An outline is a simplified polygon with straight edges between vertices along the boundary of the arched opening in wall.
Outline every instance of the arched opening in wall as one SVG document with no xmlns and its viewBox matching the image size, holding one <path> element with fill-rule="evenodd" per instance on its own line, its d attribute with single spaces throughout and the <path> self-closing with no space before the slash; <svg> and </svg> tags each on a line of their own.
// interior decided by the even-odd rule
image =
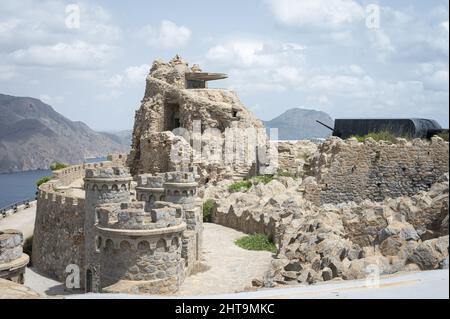
<svg viewBox="0 0 450 319">
<path fill-rule="evenodd" d="M 107 239 L 104 246 L 104 251 L 107 252 L 112 252 L 114 248 L 114 243 L 111 239 Z"/>
<path fill-rule="evenodd" d="M 186 197 L 188 196 L 188 192 L 186 190 L 182 192 L 182 194 L 185 198 Z"/>
<path fill-rule="evenodd" d="M 174 237 L 172 240 L 172 246 L 174 246 L 177 250 L 179 246 L 179 241 L 177 237 Z"/>
<path fill-rule="evenodd" d="M 86 279 L 85 292 L 87 293 L 91 293 L 93 291 L 92 286 L 93 280 L 92 271 L 89 269 L 87 269 L 86 274 Z"/>
<path fill-rule="evenodd" d="M 119 187 L 118 189 L 118 185 L 113 185 L 112 188 L 113 191 L 118 191 Z"/>
<path fill-rule="evenodd" d="M 126 242 L 125 240 L 120 243 L 120 248 L 123 250 L 131 250 L 131 245 L 127 240 Z"/>
<path fill-rule="evenodd" d="M 146 241 L 142 241 L 140 242 L 139 242 L 138 246 L 138 250 L 143 251 L 150 251 L 150 246 L 148 242 Z"/>
<path fill-rule="evenodd" d="M 174 191 L 174 196 L 180 196 L 180 192 L 178 191 Z"/>
<path fill-rule="evenodd" d="M 96 252 L 100 252 L 102 244 L 102 238 L 99 236 L 97 236 L 95 240 L 96 250 Z"/>
<path fill-rule="evenodd" d="M 165 252 L 166 250 L 166 244 L 165 240 L 161 238 L 161 239 L 158 240 L 156 248 L 156 251 L 161 252 Z"/>
<path fill-rule="evenodd" d="M 177 128 L 181 128 L 180 111 L 180 107 L 178 103 L 170 102 L 166 102 L 164 106 L 164 126 L 163 131 L 172 131 Z"/>
</svg>

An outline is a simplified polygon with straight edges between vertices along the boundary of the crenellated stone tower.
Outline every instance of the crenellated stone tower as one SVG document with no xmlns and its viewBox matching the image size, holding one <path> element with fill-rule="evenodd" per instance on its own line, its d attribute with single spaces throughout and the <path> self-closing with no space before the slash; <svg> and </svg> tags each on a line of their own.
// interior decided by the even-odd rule
<svg viewBox="0 0 450 319">
<path fill-rule="evenodd" d="M 85 248 L 82 285 L 87 292 L 114 292 L 164 294 L 176 292 L 186 277 L 198 268 L 200 262 L 201 238 L 203 229 L 201 203 L 197 199 L 197 188 L 196 175 L 194 171 L 164 173 L 156 176 L 139 176 L 136 197 L 130 195 L 132 179 L 127 168 L 86 169 L 85 184 Z"/>
<path fill-rule="evenodd" d="M 101 238 L 96 227 L 98 220 L 98 216 L 95 209 L 102 204 L 124 203 L 130 201 L 130 191 L 132 178 L 127 168 L 123 168 L 115 167 L 116 168 L 87 169 L 84 180 L 85 190 L 85 222 L 84 226 L 85 234 L 85 251 L 84 266 L 82 270 L 81 283 L 87 292 L 101 292 L 100 277 L 100 254 Z"/>
</svg>

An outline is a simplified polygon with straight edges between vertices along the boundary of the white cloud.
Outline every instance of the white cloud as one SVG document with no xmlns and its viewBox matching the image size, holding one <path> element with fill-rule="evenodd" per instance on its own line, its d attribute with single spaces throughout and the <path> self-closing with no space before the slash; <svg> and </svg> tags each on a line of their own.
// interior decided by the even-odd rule
<svg viewBox="0 0 450 319">
<path fill-rule="evenodd" d="M 69 43 L 76 41 L 80 41 L 99 44 L 99 42 L 105 44 L 112 44 L 121 38 L 122 32 L 120 28 L 113 23 L 110 15 L 106 10 L 99 6 L 85 1 L 79 1 L 78 4 L 80 8 L 80 29 L 69 29 L 66 25 L 66 5 L 64 2 L 50 1 L 42 1 L 38 3 L 30 1 L 24 1 L 2 0 L 2 11 L 0 11 L 0 50 L 4 52 L 10 52 L 36 45 L 50 45 L 61 42 Z"/>
<path fill-rule="evenodd" d="M 304 47 L 298 44 L 290 43 L 277 43 L 266 41 L 251 39 L 235 39 L 215 46 L 209 49 L 206 56 L 208 60 L 218 63 L 235 66 L 251 68 L 252 67 L 262 67 L 271 68 L 278 67 L 281 65 L 288 65 L 293 59 L 297 60 L 297 63 L 303 61 L 303 53 Z"/>
<path fill-rule="evenodd" d="M 101 85 L 108 88 L 113 88 L 118 89 L 127 86 L 131 86 L 144 85 L 147 76 L 151 67 L 151 66 L 147 64 L 143 64 L 139 66 L 131 66 L 126 68 L 121 74 L 117 74 L 106 80 L 101 82 Z"/>
<path fill-rule="evenodd" d="M 149 73 L 151 66 L 147 64 L 143 64 L 139 66 L 133 66 L 126 68 L 125 72 L 125 76 L 131 84 L 141 84 L 145 83 L 146 78 Z"/>
<path fill-rule="evenodd" d="M 429 75 L 425 76 L 424 83 L 426 87 L 427 88 L 431 90 L 441 91 L 445 91 L 448 92 L 449 84 L 449 71 L 448 69 L 446 70 L 438 70 Z"/>
<path fill-rule="evenodd" d="M 17 73 L 14 67 L 7 65 L 0 65 L 0 81 L 7 81 L 12 79 L 16 77 L 17 75 Z"/>
<path fill-rule="evenodd" d="M 62 42 L 52 45 L 38 45 L 32 46 L 26 49 L 22 49 L 12 52 L 10 55 L 13 61 L 19 64 L 40 66 L 55 67 L 86 68 L 96 68 L 104 65 L 111 61 L 114 57 L 114 47 L 103 44 L 95 45 L 81 41 L 76 41 L 72 43 L 66 43 Z"/>
<path fill-rule="evenodd" d="M 442 22 L 440 26 L 445 29 L 448 33 L 449 31 L 449 21 L 445 21 L 443 22 Z"/>
<path fill-rule="evenodd" d="M 365 12 L 363 8 L 356 1 L 350 0 L 269 0 L 269 5 L 274 16 L 281 24 L 292 27 L 326 29 L 338 29 L 350 23 L 360 21 L 364 18 Z"/>
<path fill-rule="evenodd" d="M 64 97 L 62 96 L 51 96 L 47 94 L 43 94 L 39 96 L 39 98 L 40 100 L 49 105 L 53 105 L 60 104 L 64 102 Z"/>
<path fill-rule="evenodd" d="M 140 32 L 138 33 L 138 37 L 146 42 L 149 46 L 157 48 L 167 49 L 183 47 L 188 43 L 191 38 L 192 34 L 191 30 L 185 26 L 179 26 L 173 22 L 167 20 L 163 20 L 158 28 L 153 27 L 155 26 L 148 25 L 142 28 Z"/>
<path fill-rule="evenodd" d="M 296 43 L 282 43 L 271 41 L 266 41 L 255 39 L 234 39 L 216 45 L 209 49 L 206 55 L 209 62 L 219 65 L 219 67 L 227 67 L 232 83 L 230 88 L 246 91 L 285 92 L 288 87 L 303 81 L 302 68 L 304 61 L 304 53 L 305 47 Z"/>
</svg>

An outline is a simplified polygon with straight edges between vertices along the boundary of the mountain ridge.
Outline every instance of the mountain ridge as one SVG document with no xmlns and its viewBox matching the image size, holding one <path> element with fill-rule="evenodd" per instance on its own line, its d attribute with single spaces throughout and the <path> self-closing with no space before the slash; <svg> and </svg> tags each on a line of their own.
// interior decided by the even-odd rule
<svg viewBox="0 0 450 319">
<path fill-rule="evenodd" d="M 83 162 L 85 158 L 104 156 L 109 153 L 127 152 L 130 148 L 108 134 L 94 131 L 81 121 L 72 121 L 57 112 L 49 105 L 35 98 L 29 97 L 18 97 L 10 95 L 0 94 L 0 173 L 43 169 L 47 169 L 50 164 L 56 162 L 64 162 L 70 164 Z"/>
<path fill-rule="evenodd" d="M 293 108 L 286 111 L 272 120 L 263 122 L 267 129 L 274 128 L 278 128 L 278 140 L 301 140 L 317 138 L 328 138 L 332 133 L 331 131 L 316 122 L 318 120 L 332 127 L 334 126 L 334 121 L 328 113 L 312 109 L 300 108 Z"/>
</svg>

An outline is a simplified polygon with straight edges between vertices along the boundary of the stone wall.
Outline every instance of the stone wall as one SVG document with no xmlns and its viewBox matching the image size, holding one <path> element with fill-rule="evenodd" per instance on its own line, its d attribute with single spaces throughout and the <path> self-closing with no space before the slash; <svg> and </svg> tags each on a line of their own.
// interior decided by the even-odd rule
<svg viewBox="0 0 450 319">
<path fill-rule="evenodd" d="M 33 251 L 32 260 L 34 267 L 43 273 L 62 282 L 65 277 L 65 270 L 68 265 L 73 264 L 78 265 L 81 269 L 84 264 L 84 256 L 85 234 L 84 230 L 85 208 L 85 199 L 64 195 L 64 188 L 68 186 L 75 181 L 83 178 L 86 169 L 92 169 L 102 167 L 110 167 L 114 165 L 114 162 L 105 162 L 75 165 L 54 172 L 53 179 L 39 188 L 36 212 L 36 216 L 33 241 Z"/>
<path fill-rule="evenodd" d="M 294 142 L 278 142 L 278 150 L 279 172 L 286 175 L 295 176 L 301 176 L 303 171 L 303 167 L 308 160 L 317 150 L 317 145 L 309 141 L 296 141 Z"/>
<path fill-rule="evenodd" d="M 33 243 L 33 250 L 32 259 L 34 267 L 44 274 L 60 281 L 64 280 L 66 267 L 71 264 L 75 264 L 81 267 L 84 263 L 84 199 L 78 199 L 59 195 L 52 190 L 53 184 L 49 183 L 41 187 L 39 191 Z"/>
<path fill-rule="evenodd" d="M 312 182 L 305 188 L 305 197 L 317 204 L 346 202 L 351 201 L 360 202 L 367 199 L 374 201 L 382 201 L 386 198 L 395 198 L 403 196 L 411 196 L 421 191 L 427 191 L 441 176 L 449 171 L 449 144 L 436 136 L 431 142 L 421 140 L 407 141 L 399 138 L 397 143 L 379 142 L 369 139 L 363 143 L 353 140 L 343 141 L 337 138 L 332 138 L 328 140 L 319 147 L 318 151 L 305 167 L 305 175 L 315 177 L 317 184 L 315 188 Z"/>
<path fill-rule="evenodd" d="M 108 287 L 115 284 L 119 281 L 139 281 L 141 286 L 149 290 L 153 293 L 163 293 L 176 292 L 179 288 L 183 275 L 183 266 L 180 262 L 181 250 L 181 238 L 179 238 L 180 233 L 176 233 L 165 236 L 159 236 L 142 240 L 134 240 L 130 238 L 124 238 L 120 240 L 115 240 L 104 238 L 103 242 L 101 258 L 101 280 L 102 284 L 108 292 Z"/>
</svg>

